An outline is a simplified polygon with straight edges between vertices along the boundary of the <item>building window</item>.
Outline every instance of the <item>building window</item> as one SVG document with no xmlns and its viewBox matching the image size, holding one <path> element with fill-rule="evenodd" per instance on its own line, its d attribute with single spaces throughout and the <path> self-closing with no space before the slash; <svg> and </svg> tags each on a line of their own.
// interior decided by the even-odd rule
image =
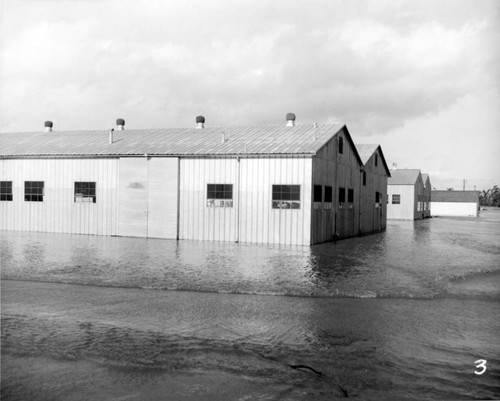
<svg viewBox="0 0 500 401">
<path fill-rule="evenodd" d="M 346 196 L 345 189 L 346 188 L 339 187 L 338 197 L 339 207 L 339 208 L 343 208 L 344 206 Z"/>
<path fill-rule="evenodd" d="M 300 209 L 300 185 L 272 185 L 272 209 Z"/>
<path fill-rule="evenodd" d="M 379 208 L 381 205 L 381 193 L 377 191 L 376 190 L 375 197 L 375 208 Z"/>
<path fill-rule="evenodd" d="M 339 154 L 343 154 L 343 137 L 339 136 L 338 141 L 338 150 Z"/>
<path fill-rule="evenodd" d="M 400 204 L 401 199 L 401 195 L 399 194 L 393 194 L 392 197 L 392 204 Z"/>
<path fill-rule="evenodd" d="M 44 182 L 42 181 L 25 181 L 25 201 L 38 202 L 43 202 L 44 192 Z"/>
<path fill-rule="evenodd" d="M 333 199 L 333 194 L 332 187 L 330 186 L 325 186 L 325 202 L 329 202 L 331 203 Z"/>
<path fill-rule="evenodd" d="M 322 186 L 320 185 L 314 185 L 314 196 L 313 201 L 316 202 L 322 202 Z"/>
<path fill-rule="evenodd" d="M 0 201 L 12 201 L 13 199 L 12 186 L 12 181 L 0 181 Z"/>
<path fill-rule="evenodd" d="M 375 153 L 375 157 L 374 162 L 375 160 L 375 166 L 378 166 L 378 155 L 379 154 Z"/>
<path fill-rule="evenodd" d="M 74 189 L 74 203 L 96 203 L 96 182 L 75 182 Z"/>
<path fill-rule="evenodd" d="M 354 201 L 354 193 L 353 189 L 349 188 L 348 191 L 348 198 L 347 202 L 349 203 L 353 203 Z"/>
<path fill-rule="evenodd" d="M 313 208 L 316 209 L 321 209 L 322 207 L 322 186 L 320 185 L 314 185 L 313 192 Z"/>
<path fill-rule="evenodd" d="M 363 171 L 362 176 L 363 186 L 366 186 L 366 171 Z"/>
<path fill-rule="evenodd" d="M 233 184 L 207 184 L 207 207 L 233 207 Z"/>
<path fill-rule="evenodd" d="M 332 186 L 325 186 L 324 201 L 324 209 L 332 209 L 333 195 L 333 190 Z"/>
</svg>

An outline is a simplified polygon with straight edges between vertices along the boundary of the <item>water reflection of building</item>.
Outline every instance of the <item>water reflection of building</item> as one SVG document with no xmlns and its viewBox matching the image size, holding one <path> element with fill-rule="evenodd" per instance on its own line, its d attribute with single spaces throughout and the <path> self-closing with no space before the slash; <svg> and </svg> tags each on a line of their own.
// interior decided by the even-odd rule
<svg viewBox="0 0 500 401">
<path fill-rule="evenodd" d="M 388 180 L 388 195 L 387 218 L 390 219 L 416 220 L 430 217 L 430 202 L 431 198 L 430 194 L 431 186 L 428 174 L 425 174 L 425 181 L 421 172 L 417 169 L 392 169 L 391 176 Z"/>
<path fill-rule="evenodd" d="M 295 125 L 295 116 L 290 113 L 282 126 L 205 128 L 205 119 L 199 115 L 196 128 L 124 130 L 125 121 L 118 118 L 116 129 L 109 130 L 53 132 L 51 122 L 46 122 L 45 132 L 1 134 L 0 148 L 1 170 L 0 229 L 10 230 L 204 240 L 308 245 L 385 229 L 385 182 L 389 174 L 380 147 L 375 149 L 368 164 L 363 163 L 346 125 Z"/>
</svg>

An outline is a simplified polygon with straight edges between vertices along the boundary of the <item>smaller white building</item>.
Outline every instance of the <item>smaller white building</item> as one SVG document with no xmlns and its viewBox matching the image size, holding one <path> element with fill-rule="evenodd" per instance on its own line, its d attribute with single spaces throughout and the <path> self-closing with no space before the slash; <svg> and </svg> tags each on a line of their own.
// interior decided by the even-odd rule
<svg viewBox="0 0 500 401">
<path fill-rule="evenodd" d="M 432 216 L 462 216 L 477 217 L 479 213 L 479 191 L 464 191 L 442 190 L 433 190 L 431 194 L 431 212 Z"/>
<path fill-rule="evenodd" d="M 424 182 L 421 173 L 419 169 L 395 169 L 390 171 L 391 177 L 388 178 L 388 192 L 387 219 L 417 220 L 425 218 L 425 207 L 426 209 Z"/>
</svg>

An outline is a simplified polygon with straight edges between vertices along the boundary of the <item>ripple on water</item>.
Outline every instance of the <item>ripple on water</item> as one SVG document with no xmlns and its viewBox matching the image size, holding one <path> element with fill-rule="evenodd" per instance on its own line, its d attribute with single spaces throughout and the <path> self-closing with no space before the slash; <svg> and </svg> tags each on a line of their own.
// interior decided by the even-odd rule
<svg viewBox="0 0 500 401">
<path fill-rule="evenodd" d="M 441 218 L 413 222 L 391 221 L 385 233 L 307 247 L 295 247 L 225 243 L 69 235 L 40 233 L 0 232 L 0 247 L 2 258 L 2 279 L 36 280 L 108 286 L 235 293 L 333 297 L 392 297 L 427 298 L 444 295 L 452 291 L 458 278 L 468 280 L 480 275 L 500 272 L 499 259 L 500 220 L 447 219 Z M 499 296 L 498 292 L 487 285 L 489 296 Z M 481 290 L 474 295 L 484 295 L 485 291 Z"/>
</svg>

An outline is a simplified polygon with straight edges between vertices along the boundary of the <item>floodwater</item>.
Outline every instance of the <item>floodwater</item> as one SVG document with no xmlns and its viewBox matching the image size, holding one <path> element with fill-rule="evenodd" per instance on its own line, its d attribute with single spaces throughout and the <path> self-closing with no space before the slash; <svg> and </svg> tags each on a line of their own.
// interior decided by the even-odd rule
<svg viewBox="0 0 500 401">
<path fill-rule="evenodd" d="M 386 233 L 308 247 L 297 247 L 8 232 L 0 232 L 2 296 L 2 400 L 59 400 L 74 399 L 112 400 L 281 399 L 285 400 L 358 398 L 363 399 L 500 399 L 500 210 L 488 210 L 476 218 L 437 218 L 414 222 L 389 221 Z"/>
</svg>

